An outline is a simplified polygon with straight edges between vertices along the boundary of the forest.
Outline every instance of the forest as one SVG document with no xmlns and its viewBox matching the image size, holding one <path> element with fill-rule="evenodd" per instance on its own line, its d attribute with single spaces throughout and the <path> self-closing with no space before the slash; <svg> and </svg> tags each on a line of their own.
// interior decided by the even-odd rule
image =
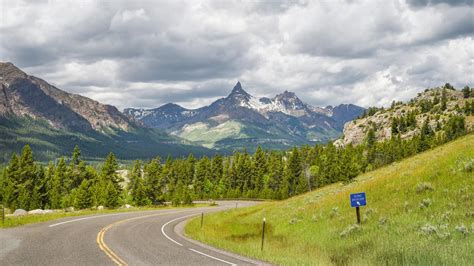
<svg viewBox="0 0 474 266">
<path fill-rule="evenodd" d="M 164 158 L 157 157 L 147 162 L 135 161 L 125 180 L 118 172 L 120 165 L 114 154 L 110 153 L 101 165 L 95 167 L 82 159 L 80 149 L 76 146 L 70 158 L 62 157 L 43 165 L 35 161 L 31 148 L 27 145 L 23 148 L 21 155 L 13 154 L 9 162 L 0 175 L 0 203 L 11 209 L 58 209 L 72 206 L 78 209 L 93 208 L 99 206 L 115 208 L 127 203 L 136 206 L 159 205 L 167 201 L 175 205 L 191 205 L 194 200 L 249 198 L 254 199 L 284 199 L 336 182 L 349 182 L 360 173 L 366 172 L 424 151 L 467 134 L 463 115 L 450 117 L 441 130 L 436 132 L 425 122 L 421 125 L 419 134 L 410 139 L 402 140 L 399 134 L 394 134 L 390 140 L 380 142 L 376 141 L 374 128 L 369 128 L 364 144 L 355 146 L 336 147 L 333 143 L 296 147 L 287 151 L 266 151 L 259 147 L 253 155 L 245 151 L 237 151 L 231 156 L 216 155 L 211 157 L 196 158 L 191 154 L 186 158 Z M 395 133 L 403 132 L 405 127 L 417 126 L 410 113 L 406 119 L 394 119 L 392 126 Z"/>
</svg>

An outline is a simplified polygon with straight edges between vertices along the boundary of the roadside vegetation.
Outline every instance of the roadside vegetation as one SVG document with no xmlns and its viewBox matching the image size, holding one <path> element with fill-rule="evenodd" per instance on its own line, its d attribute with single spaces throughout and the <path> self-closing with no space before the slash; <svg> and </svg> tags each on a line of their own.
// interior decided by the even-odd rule
<svg viewBox="0 0 474 266">
<path fill-rule="evenodd" d="M 339 182 L 284 201 L 265 203 L 249 208 L 231 210 L 206 216 L 204 226 L 200 229 L 200 219 L 194 219 L 188 223 L 185 229 L 186 234 L 195 239 L 226 250 L 281 265 L 471 265 L 473 260 L 474 240 L 474 135 L 470 134 L 455 141 L 374 171 L 362 174 L 349 182 Z M 350 205 L 349 193 L 367 192 L 367 206 L 361 208 L 362 224 L 357 226 L 355 211 Z M 267 227 L 264 250 L 260 251 L 262 224 L 262 218 L 266 218 Z"/>
<path fill-rule="evenodd" d="M 211 158 L 205 157 L 198 159 L 191 154 L 186 158 L 170 159 L 163 161 L 158 157 L 146 163 L 137 160 L 127 176 L 118 175 L 119 166 L 114 154 L 110 153 L 100 167 L 95 167 L 82 160 L 80 149 L 76 146 L 70 158 L 62 157 L 44 166 L 35 161 L 31 148 L 27 144 L 20 155 L 13 154 L 9 162 L 0 175 L 0 200 L 6 208 L 31 210 L 38 209 L 61 209 L 73 206 L 77 209 L 86 209 L 99 206 L 114 208 L 127 204 L 138 206 L 158 205 L 165 201 L 171 201 L 175 206 L 192 204 L 192 200 L 203 199 L 245 198 L 284 199 L 330 184 L 341 181 L 348 182 L 361 173 L 372 170 L 434 147 L 466 134 L 465 116 L 451 116 L 442 129 L 436 132 L 426 122 L 421 126 L 420 133 L 409 139 L 403 140 L 396 134 L 390 141 L 377 142 L 373 130 L 368 131 L 365 143 L 356 147 L 349 145 L 345 147 L 337 147 L 331 143 L 325 145 L 305 146 L 287 151 L 264 151 L 259 146 L 253 156 L 245 152 L 235 152 L 233 156 L 224 157 L 218 154 Z"/>
<path fill-rule="evenodd" d="M 62 218 L 79 216 L 94 215 L 99 215 L 106 214 L 127 212 L 148 211 L 158 210 L 175 209 L 175 206 L 167 205 L 162 205 L 160 206 L 140 207 L 136 207 L 113 209 L 105 209 L 101 210 L 93 209 L 88 209 L 73 211 L 57 210 L 53 212 L 46 214 L 28 214 L 21 216 L 12 216 L 7 214 L 3 223 L 0 219 L 0 228 L 6 228 L 13 227 L 35 223 L 44 222 L 58 219 Z M 213 203 L 207 204 L 203 203 L 199 203 L 191 206 L 182 206 L 185 207 L 199 207 L 214 206 Z M 0 210 L 0 216 L 1 214 L 1 208 Z"/>
</svg>

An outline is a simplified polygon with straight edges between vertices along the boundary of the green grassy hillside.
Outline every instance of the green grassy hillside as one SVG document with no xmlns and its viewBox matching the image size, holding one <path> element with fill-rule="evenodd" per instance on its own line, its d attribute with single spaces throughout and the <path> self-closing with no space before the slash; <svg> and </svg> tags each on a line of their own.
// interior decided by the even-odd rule
<svg viewBox="0 0 474 266">
<path fill-rule="evenodd" d="M 396 265 L 405 264 L 428 265 L 470 265 L 474 260 L 474 136 L 472 134 L 440 147 L 377 170 L 363 174 L 350 184 L 336 184 L 284 201 L 266 203 L 249 208 L 232 210 L 205 217 L 204 228 L 200 229 L 200 219 L 193 219 L 186 227 L 186 234 L 196 239 L 227 250 L 282 265 Z M 349 194 L 355 192 L 367 192 L 368 206 L 361 208 L 363 222 L 360 226 L 356 225 L 355 209 L 350 207 Z M 260 251 L 261 231 L 261 223 L 265 216 L 268 228 L 264 251 Z"/>
<path fill-rule="evenodd" d="M 47 161 L 65 155 L 69 155 L 72 151 L 75 145 L 79 145 L 83 156 L 88 160 L 93 160 L 99 158 L 105 158 L 109 152 L 114 152 L 118 158 L 124 160 L 147 159 L 152 158 L 158 155 L 164 157 L 169 155 L 176 156 L 187 156 L 190 152 L 197 156 L 214 154 L 214 151 L 199 146 L 191 145 L 177 138 L 168 135 L 154 129 L 142 128 L 132 129 L 128 132 L 121 130 L 111 130 L 101 133 L 96 131 L 86 132 L 76 132 L 54 128 L 48 124 L 45 120 L 22 117 L 0 117 L 0 163 L 5 162 L 9 160 L 13 152 L 19 153 L 25 144 L 30 145 L 35 152 L 36 159 L 43 161 Z"/>
</svg>

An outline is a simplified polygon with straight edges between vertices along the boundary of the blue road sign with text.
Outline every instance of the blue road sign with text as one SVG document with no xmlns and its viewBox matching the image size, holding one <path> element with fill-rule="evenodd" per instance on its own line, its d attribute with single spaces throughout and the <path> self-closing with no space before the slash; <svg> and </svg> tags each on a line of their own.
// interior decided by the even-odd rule
<svg viewBox="0 0 474 266">
<path fill-rule="evenodd" d="M 351 207 L 355 207 L 366 206 L 366 197 L 365 192 L 361 192 L 363 193 L 358 193 L 350 194 Z"/>
</svg>

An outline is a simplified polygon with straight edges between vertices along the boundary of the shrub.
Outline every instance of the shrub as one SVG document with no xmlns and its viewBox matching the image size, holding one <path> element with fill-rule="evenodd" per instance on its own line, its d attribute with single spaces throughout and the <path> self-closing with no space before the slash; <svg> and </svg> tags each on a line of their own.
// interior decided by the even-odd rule
<svg viewBox="0 0 474 266">
<path fill-rule="evenodd" d="M 346 237 L 359 230 L 360 230 L 360 226 L 357 224 L 353 224 L 347 227 L 340 233 L 340 237 Z"/>
<path fill-rule="evenodd" d="M 421 193 L 427 191 L 433 191 L 434 189 L 431 183 L 427 182 L 422 182 L 417 185 L 416 190 L 417 193 Z"/>
<path fill-rule="evenodd" d="M 431 199 L 423 199 L 420 203 L 420 205 L 419 205 L 421 209 L 428 208 L 432 203 Z"/>
</svg>

